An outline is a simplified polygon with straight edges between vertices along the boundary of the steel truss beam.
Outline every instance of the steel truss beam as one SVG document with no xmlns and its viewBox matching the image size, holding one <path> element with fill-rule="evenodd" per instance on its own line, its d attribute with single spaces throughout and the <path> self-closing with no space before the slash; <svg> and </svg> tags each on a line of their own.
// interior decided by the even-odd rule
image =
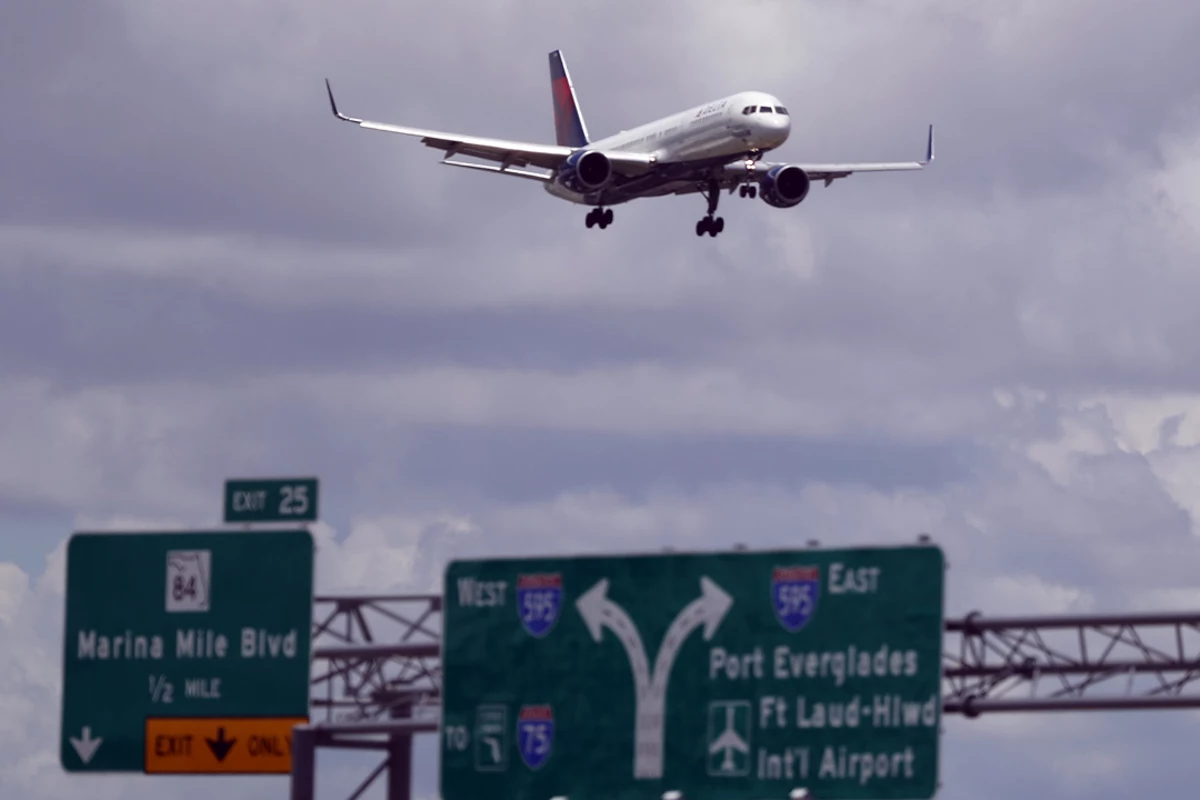
<svg viewBox="0 0 1200 800">
<path fill-rule="evenodd" d="M 944 688 L 943 711 L 973 717 L 986 712 L 1175 709 L 1200 707 L 1200 615 L 1192 613 L 1024 618 L 985 618 L 975 611 L 962 620 L 947 620 L 943 646 Z M 1025 696 L 1010 696 L 1020 690 Z"/>
<path fill-rule="evenodd" d="M 312 709 L 323 714 L 326 723 L 360 722 L 381 719 L 435 719 L 440 701 L 441 596 L 437 595 L 384 595 L 380 596 L 318 596 L 315 600 L 313 638 Z"/>
<path fill-rule="evenodd" d="M 973 717 L 992 712 L 1200 708 L 1200 614 L 1166 614 L 1005 618 L 985 618 L 975 611 L 964 618 L 946 620 L 943 647 L 943 713 Z M 312 686 L 313 723 L 297 729 L 294 743 L 293 800 L 311 800 L 315 747 L 384 750 L 386 758 L 349 798 L 356 800 L 381 773 L 388 772 L 388 800 L 409 800 L 412 736 L 437 732 L 441 692 L 441 596 L 435 595 L 317 596 L 314 614 Z"/>
<path fill-rule="evenodd" d="M 412 736 L 421 733 L 437 733 L 440 702 L 441 596 L 433 595 L 316 596 L 313 619 L 311 687 L 312 723 L 294 730 L 291 800 L 314 800 L 316 747 L 383 751 L 384 759 L 348 797 L 356 800 L 386 771 L 388 800 L 408 800 L 411 792 Z"/>
</svg>

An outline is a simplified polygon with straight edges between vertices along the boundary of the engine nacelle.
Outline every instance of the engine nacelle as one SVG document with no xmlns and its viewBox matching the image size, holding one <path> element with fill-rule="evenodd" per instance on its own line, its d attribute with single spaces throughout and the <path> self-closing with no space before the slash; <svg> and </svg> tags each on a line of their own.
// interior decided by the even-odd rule
<svg viewBox="0 0 1200 800">
<path fill-rule="evenodd" d="M 612 180 L 613 174 L 610 160 L 600 151 L 578 151 L 568 156 L 558 171 L 557 181 L 568 190 L 581 194 L 586 194 L 600 190 Z"/>
<path fill-rule="evenodd" d="M 760 196 L 765 203 L 776 208 L 790 208 L 800 203 L 807 195 L 811 186 L 811 179 L 801 167 L 793 165 L 777 165 L 769 170 L 760 182 Z"/>
</svg>

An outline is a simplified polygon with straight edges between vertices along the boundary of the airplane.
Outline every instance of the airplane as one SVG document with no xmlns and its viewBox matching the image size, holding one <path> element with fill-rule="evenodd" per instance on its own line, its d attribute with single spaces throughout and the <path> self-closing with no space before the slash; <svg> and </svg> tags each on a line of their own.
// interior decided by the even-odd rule
<svg viewBox="0 0 1200 800">
<path fill-rule="evenodd" d="M 798 163 L 763 161 L 763 155 L 784 145 L 792 131 L 789 109 L 774 95 L 756 91 L 740 92 L 595 141 L 591 138 L 561 49 L 549 54 L 556 145 L 549 145 L 464 135 L 370 121 L 343 115 L 338 109 L 328 77 L 325 84 L 334 117 L 366 129 L 419 137 L 425 145 L 444 152 L 443 164 L 541 181 L 548 194 L 575 204 L 593 206 L 585 218 L 586 227 L 604 229 L 614 222 L 612 207 L 642 198 L 701 193 L 708 202 L 707 214 L 695 224 L 695 235 L 715 237 L 724 230 L 724 218 L 716 216 L 721 189 L 738 190 L 742 198 L 760 197 L 770 207 L 791 209 L 806 198 L 814 180 L 826 185 L 857 172 L 878 172 L 922 169 L 934 161 L 934 130 L 930 124 L 924 160 L 907 162 Z M 456 160 L 459 155 L 497 163 L 486 164 Z"/>
</svg>

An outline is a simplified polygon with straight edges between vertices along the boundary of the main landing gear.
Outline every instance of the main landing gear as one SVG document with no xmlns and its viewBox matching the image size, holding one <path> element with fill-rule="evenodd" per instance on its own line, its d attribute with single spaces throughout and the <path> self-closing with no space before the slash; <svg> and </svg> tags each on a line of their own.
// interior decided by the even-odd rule
<svg viewBox="0 0 1200 800">
<path fill-rule="evenodd" d="M 594 225 L 598 225 L 602 229 L 604 229 L 613 222 L 613 213 L 612 209 L 602 209 L 598 207 L 588 212 L 585 222 L 587 228 L 591 229 Z"/>
<path fill-rule="evenodd" d="M 708 208 L 707 215 L 696 223 L 695 231 L 697 236 L 701 236 L 707 233 L 711 237 L 715 237 L 724 230 L 724 221 L 722 217 L 714 217 L 719 202 L 719 185 L 716 179 L 709 179 L 707 191 L 702 191 L 708 202 Z"/>
</svg>

